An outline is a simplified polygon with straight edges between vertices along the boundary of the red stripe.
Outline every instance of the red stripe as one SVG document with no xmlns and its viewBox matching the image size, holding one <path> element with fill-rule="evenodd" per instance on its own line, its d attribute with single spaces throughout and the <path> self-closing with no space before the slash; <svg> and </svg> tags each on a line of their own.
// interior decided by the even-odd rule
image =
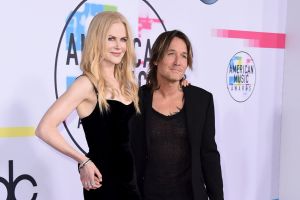
<svg viewBox="0 0 300 200">
<path fill-rule="evenodd" d="M 248 46 L 252 47 L 267 48 L 285 48 L 285 44 L 286 34 L 280 33 L 259 32 L 249 31 L 232 30 L 220 29 L 216 29 L 215 33 L 217 37 L 230 38 L 246 39 L 248 42 Z"/>
</svg>

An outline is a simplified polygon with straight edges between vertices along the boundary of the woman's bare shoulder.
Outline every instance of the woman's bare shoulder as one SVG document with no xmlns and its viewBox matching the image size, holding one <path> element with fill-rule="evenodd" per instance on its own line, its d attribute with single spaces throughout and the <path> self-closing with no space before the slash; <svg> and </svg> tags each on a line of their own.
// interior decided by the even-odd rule
<svg viewBox="0 0 300 200">
<path fill-rule="evenodd" d="M 93 83 L 90 81 L 88 77 L 83 75 L 84 76 L 80 76 L 73 82 L 72 87 L 76 87 L 74 88 L 81 90 L 81 92 L 86 92 L 84 91 L 89 92 L 94 90 L 94 88 Z"/>
</svg>

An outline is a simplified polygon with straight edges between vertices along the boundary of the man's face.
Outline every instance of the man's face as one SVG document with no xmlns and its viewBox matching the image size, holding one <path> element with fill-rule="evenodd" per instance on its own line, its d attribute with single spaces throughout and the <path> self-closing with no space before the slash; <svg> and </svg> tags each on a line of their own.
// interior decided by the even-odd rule
<svg viewBox="0 0 300 200">
<path fill-rule="evenodd" d="M 177 37 L 174 37 L 171 42 L 168 49 L 164 52 L 163 58 L 158 62 L 154 64 L 157 64 L 157 78 L 158 80 L 162 80 L 162 79 L 166 81 L 175 82 L 179 81 L 183 78 L 185 71 L 187 67 L 188 56 L 186 43 L 181 39 Z"/>
</svg>

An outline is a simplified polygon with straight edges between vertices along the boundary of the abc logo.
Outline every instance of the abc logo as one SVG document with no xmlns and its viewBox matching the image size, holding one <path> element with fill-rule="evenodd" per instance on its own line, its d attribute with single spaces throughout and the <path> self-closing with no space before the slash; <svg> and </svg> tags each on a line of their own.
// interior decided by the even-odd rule
<svg viewBox="0 0 300 200">
<path fill-rule="evenodd" d="M 9 160 L 9 176 L 7 181 L 4 177 L 0 177 L 0 183 L 1 183 L 6 187 L 7 191 L 7 200 L 16 200 L 15 191 L 17 185 L 22 181 L 29 181 L 32 185 L 34 187 L 38 186 L 34 178 L 31 176 L 27 174 L 23 174 L 14 179 L 13 174 L 13 161 L 11 160 Z M 37 198 L 37 193 L 33 193 L 31 200 L 36 200 Z"/>
</svg>

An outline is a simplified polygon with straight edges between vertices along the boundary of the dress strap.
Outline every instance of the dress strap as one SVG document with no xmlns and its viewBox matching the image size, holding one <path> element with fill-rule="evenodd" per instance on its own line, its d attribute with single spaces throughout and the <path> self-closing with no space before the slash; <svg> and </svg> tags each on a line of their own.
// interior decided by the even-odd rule
<svg viewBox="0 0 300 200">
<path fill-rule="evenodd" d="M 98 101 L 98 92 L 97 88 L 94 84 L 88 77 L 89 76 L 84 75 L 86 74 L 81 74 L 81 75 L 76 78 L 76 79 L 82 76 L 85 76 L 91 83 L 96 94 L 97 98 Z"/>
<path fill-rule="evenodd" d="M 97 100 L 98 98 L 98 91 L 95 85 L 93 83 L 93 87 L 95 92 L 97 96 Z"/>
</svg>

